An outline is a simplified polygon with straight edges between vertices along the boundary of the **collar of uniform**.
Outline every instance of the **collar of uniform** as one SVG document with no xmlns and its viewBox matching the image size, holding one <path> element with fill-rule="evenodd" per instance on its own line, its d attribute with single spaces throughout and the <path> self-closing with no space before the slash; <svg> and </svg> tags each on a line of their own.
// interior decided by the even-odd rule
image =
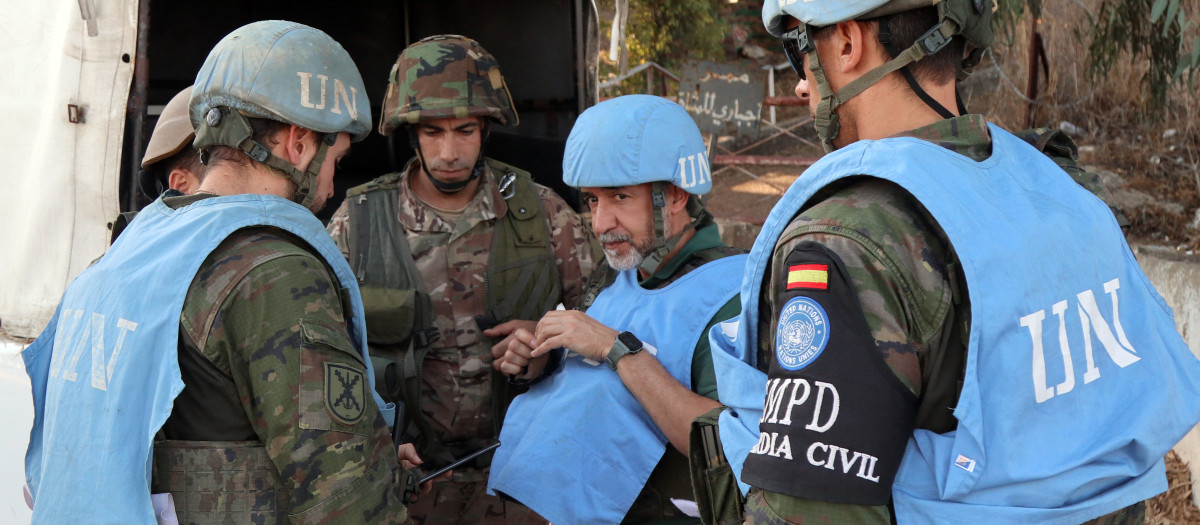
<svg viewBox="0 0 1200 525">
<path fill-rule="evenodd" d="M 939 121 L 932 124 L 897 134 L 892 137 L 914 137 L 934 143 L 979 162 L 991 157 L 992 143 L 985 116 L 978 114 L 967 114 L 961 116 Z"/>
<path fill-rule="evenodd" d="M 691 259 L 693 254 L 700 251 L 725 245 L 719 235 L 719 229 L 715 222 L 710 222 L 706 225 L 697 228 L 694 236 L 684 245 L 680 251 L 649 277 L 639 282 L 642 287 L 648 289 L 653 289 L 673 280 L 679 270 Z"/>
<path fill-rule="evenodd" d="M 409 179 L 414 176 L 424 176 L 418 160 L 415 156 L 406 165 L 398 182 L 400 206 L 399 221 L 408 231 L 454 232 L 456 227 L 445 220 L 428 204 L 419 198 L 411 187 Z M 490 168 L 485 163 L 485 171 L 479 178 L 480 184 L 474 197 L 464 209 L 462 217 L 477 217 L 483 220 L 492 220 L 506 212 L 507 204 L 502 197 Z"/>
<path fill-rule="evenodd" d="M 208 198 L 215 197 L 218 195 L 206 193 L 200 193 L 189 195 L 183 193 L 173 188 L 166 191 L 162 197 L 165 205 L 172 209 L 179 209 L 199 201 Z"/>
</svg>

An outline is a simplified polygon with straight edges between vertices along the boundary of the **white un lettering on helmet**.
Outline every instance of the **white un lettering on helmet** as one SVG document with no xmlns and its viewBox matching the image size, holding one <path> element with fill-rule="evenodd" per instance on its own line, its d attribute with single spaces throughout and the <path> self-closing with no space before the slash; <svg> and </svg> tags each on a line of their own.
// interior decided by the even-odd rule
<svg viewBox="0 0 1200 525">
<path fill-rule="evenodd" d="M 678 161 L 677 184 L 685 190 L 711 183 L 711 171 L 708 162 L 707 155 L 702 151 L 689 155 L 680 157 Z"/>
<path fill-rule="evenodd" d="M 303 72 L 296 72 L 300 80 L 300 103 L 303 107 L 312 109 L 323 110 L 327 108 L 327 85 L 330 78 L 325 75 L 315 75 L 320 83 L 320 93 L 319 98 L 312 96 L 311 91 L 313 73 Z M 353 85 L 348 86 L 339 79 L 333 77 L 333 95 L 332 106 L 328 110 L 335 114 L 342 114 L 343 103 L 351 119 L 358 120 L 357 99 L 357 90 Z"/>
</svg>

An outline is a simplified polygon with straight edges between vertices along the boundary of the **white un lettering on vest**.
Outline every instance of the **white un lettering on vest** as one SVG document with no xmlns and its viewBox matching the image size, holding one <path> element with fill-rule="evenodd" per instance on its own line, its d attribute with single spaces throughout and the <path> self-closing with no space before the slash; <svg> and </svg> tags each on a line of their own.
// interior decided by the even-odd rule
<svg viewBox="0 0 1200 525">
<path fill-rule="evenodd" d="M 87 313 L 77 309 L 63 311 L 57 326 L 57 333 L 49 375 L 50 379 L 74 382 L 78 380 L 80 362 L 86 353 L 90 353 L 90 383 L 92 387 L 102 391 L 107 391 L 107 386 L 112 377 L 123 347 L 131 333 L 137 330 L 138 323 L 124 318 L 119 318 L 113 321 L 101 313 Z"/>
<path fill-rule="evenodd" d="M 1076 316 L 1070 314 L 1072 301 L 1068 297 L 1050 306 L 1051 315 L 1057 318 L 1057 337 L 1050 335 L 1050 344 L 1045 341 L 1043 324 L 1047 317 L 1045 308 L 1019 318 L 1020 325 L 1028 330 L 1031 337 L 1032 378 L 1036 402 L 1040 404 L 1055 397 L 1070 393 L 1076 386 L 1076 369 L 1068 338 L 1068 320 L 1074 320 Z M 1120 322 L 1118 292 L 1120 286 L 1119 279 L 1114 279 L 1103 284 L 1103 292 L 1111 298 L 1112 312 L 1111 324 L 1099 311 L 1095 291 L 1088 289 L 1076 294 L 1073 309 L 1082 329 L 1084 363 L 1083 383 L 1087 384 L 1101 378 L 1101 369 L 1096 365 L 1093 342 L 1093 334 L 1098 340 L 1111 361 L 1122 369 L 1140 360 L 1134 348 L 1127 338 Z M 1048 377 L 1046 355 L 1047 347 L 1053 348 L 1054 340 L 1057 344 L 1063 366 L 1063 380 L 1054 387 L 1047 386 Z"/>
<path fill-rule="evenodd" d="M 313 101 L 316 97 L 311 96 L 312 73 L 302 72 L 296 72 L 300 80 L 300 102 L 303 107 L 320 110 L 327 109 L 327 85 L 330 78 L 325 75 L 315 75 L 320 83 L 320 91 L 319 102 L 315 103 Z M 357 107 L 357 89 L 351 85 L 347 90 L 347 86 L 339 79 L 333 77 L 333 106 L 328 110 L 335 114 L 342 114 L 341 106 L 343 102 L 352 120 L 357 120 L 358 116 Z"/>
<path fill-rule="evenodd" d="M 825 382 L 800 378 L 776 378 L 768 382 L 765 409 L 759 424 L 775 424 L 788 425 L 804 423 L 804 429 L 823 434 L 832 428 L 836 422 L 841 408 L 840 396 L 835 385 Z M 880 478 L 874 473 L 877 457 L 833 444 L 813 440 L 800 458 L 813 466 L 833 470 L 840 470 L 843 474 L 856 476 L 877 484 Z M 750 452 L 787 460 L 795 460 L 789 435 L 774 432 L 761 432 L 759 442 Z"/>
</svg>

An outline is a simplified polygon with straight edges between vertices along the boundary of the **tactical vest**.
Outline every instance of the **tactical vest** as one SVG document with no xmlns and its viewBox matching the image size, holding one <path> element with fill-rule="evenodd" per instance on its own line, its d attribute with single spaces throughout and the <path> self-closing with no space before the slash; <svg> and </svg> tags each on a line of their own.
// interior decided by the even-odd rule
<svg viewBox="0 0 1200 525">
<path fill-rule="evenodd" d="M 578 524 L 621 523 L 669 445 L 664 434 L 619 377 L 604 364 L 574 355 L 563 359 L 562 368 L 517 398 L 506 415 L 499 448 L 489 477 L 488 491 L 504 494 L 524 504 L 551 522 Z M 628 330 L 656 350 L 655 359 L 685 388 L 691 389 L 691 368 L 697 337 L 714 316 L 737 292 L 738 281 L 746 256 L 734 255 L 705 264 L 662 287 L 648 290 L 638 284 L 635 270 L 622 271 L 612 285 L 601 292 L 587 312 L 596 321 L 618 330 Z"/>
<path fill-rule="evenodd" d="M 152 472 L 186 472 L 183 476 L 168 474 L 166 484 L 184 504 L 175 508 L 181 523 L 205 520 L 241 523 L 260 522 L 267 517 L 286 518 L 286 508 L 281 509 L 273 499 L 286 492 L 276 478 L 263 472 L 270 464 L 254 444 L 207 443 L 190 450 L 158 449 L 153 438 L 172 411 L 174 399 L 183 388 L 178 361 L 179 318 L 192 276 L 212 251 L 233 232 L 249 226 L 274 226 L 301 237 L 332 268 L 350 307 L 347 313 L 349 335 L 364 358 L 369 383 L 374 380 L 366 350 L 358 290 L 351 271 L 318 220 L 307 209 L 278 197 L 262 195 L 237 195 L 205 199 L 175 210 L 158 200 L 136 218 L 103 258 L 83 272 L 68 288 L 48 328 L 22 355 L 31 380 L 35 420 L 26 457 L 26 476 L 34 496 L 34 522 L 156 523 L 150 499 Z"/>
<path fill-rule="evenodd" d="M 416 439 L 424 460 L 427 454 L 457 456 L 463 451 L 442 451 L 434 439 L 431 425 L 420 415 L 421 365 L 431 345 L 438 339 L 431 299 L 417 269 L 403 227 L 398 222 L 398 193 L 412 190 L 401 186 L 403 173 L 392 173 L 347 191 L 350 226 L 349 263 L 361 285 L 372 357 L 376 360 L 377 388 L 385 400 L 404 402 L 410 422 L 405 432 Z M 481 330 L 514 319 L 536 320 L 559 303 L 562 291 L 546 216 L 529 173 L 492 159 L 486 159 L 491 174 L 500 174 L 497 182 L 508 209 L 495 223 L 484 286 L 486 312 L 475 317 Z M 513 394 L 505 379 L 493 370 L 493 419 L 498 425 Z"/>
<path fill-rule="evenodd" d="M 711 331 L 722 401 L 735 410 L 721 415 L 721 439 L 732 463 L 739 463 L 757 440 L 766 377 L 755 366 L 758 306 L 763 276 L 778 237 L 794 215 L 821 188 L 841 178 L 866 174 L 891 180 L 908 191 L 927 208 L 952 242 L 974 301 L 963 388 L 954 411 L 958 428 L 940 434 L 917 428 L 910 439 L 891 491 L 899 523 L 944 521 L 949 516 L 968 516 L 977 523 L 1078 523 L 1136 503 L 1166 489 L 1162 456 L 1200 419 L 1200 364 L 1179 337 L 1170 311 L 1138 267 L 1112 215 L 1101 202 L 1063 174 L 1061 170 L 1008 132 L 991 125 L 993 156 L 979 163 L 920 139 L 898 138 L 859 142 L 825 157 L 788 191 L 767 220 L 747 266 L 740 323 L 718 326 Z M 813 461 L 806 443 L 798 444 L 792 466 L 774 466 L 798 476 Z M 745 367 L 737 374 L 719 371 L 728 356 Z M 747 461 L 741 478 L 772 476 L 767 471 L 751 472 Z M 1071 235 L 1035 235 L 1047 226 Z M 842 415 L 855 409 L 842 404 Z M 848 472 L 844 459 L 836 468 Z"/>
</svg>

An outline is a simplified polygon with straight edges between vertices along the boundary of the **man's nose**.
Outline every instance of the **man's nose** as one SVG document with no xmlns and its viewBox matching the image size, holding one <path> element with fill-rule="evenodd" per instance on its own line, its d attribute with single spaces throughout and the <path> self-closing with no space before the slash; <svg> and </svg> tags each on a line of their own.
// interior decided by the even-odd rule
<svg viewBox="0 0 1200 525">
<path fill-rule="evenodd" d="M 607 212 L 607 208 L 597 203 L 591 209 L 593 231 L 597 233 L 605 233 L 614 228 L 616 224 L 611 214 Z"/>
<path fill-rule="evenodd" d="M 806 106 L 811 104 L 808 91 L 808 80 L 804 79 L 800 79 L 797 83 L 794 90 L 797 97 L 801 99 L 802 105 Z"/>
<path fill-rule="evenodd" d="M 443 139 L 438 157 L 443 163 L 452 164 L 461 157 L 463 148 L 461 142 L 454 137 L 448 136 Z"/>
</svg>

